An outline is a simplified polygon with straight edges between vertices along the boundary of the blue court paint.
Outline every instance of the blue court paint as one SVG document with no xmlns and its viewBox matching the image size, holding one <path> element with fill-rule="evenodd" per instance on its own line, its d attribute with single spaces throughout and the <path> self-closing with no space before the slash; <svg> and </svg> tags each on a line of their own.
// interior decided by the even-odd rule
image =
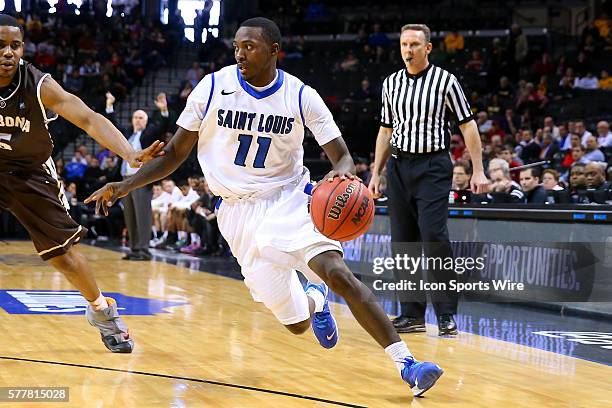
<svg viewBox="0 0 612 408">
<path fill-rule="evenodd" d="M 0 307 L 10 314 L 84 314 L 87 302 L 78 291 L 21 290 L 12 290 L 0 290 Z M 105 296 L 112 297 L 118 302 L 120 315 L 138 315 L 143 316 L 161 313 L 171 313 L 165 308 L 187 304 L 187 302 L 173 301 L 167 301 L 129 296 L 120 293 L 104 292 Z"/>
</svg>

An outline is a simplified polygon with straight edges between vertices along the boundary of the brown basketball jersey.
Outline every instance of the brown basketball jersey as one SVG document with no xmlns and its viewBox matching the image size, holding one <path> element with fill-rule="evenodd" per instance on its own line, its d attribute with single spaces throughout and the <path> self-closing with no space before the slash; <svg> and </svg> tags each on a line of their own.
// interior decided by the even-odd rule
<svg viewBox="0 0 612 408">
<path fill-rule="evenodd" d="M 40 94 L 43 79 L 50 74 L 42 72 L 26 61 L 21 60 L 19 66 L 12 83 L 13 91 L 8 95 L 0 95 L 0 172 L 6 172 L 20 170 L 28 170 L 38 168 L 50 157 L 53 149 L 53 143 L 46 124 L 55 118 L 49 119 L 42 103 Z"/>
</svg>

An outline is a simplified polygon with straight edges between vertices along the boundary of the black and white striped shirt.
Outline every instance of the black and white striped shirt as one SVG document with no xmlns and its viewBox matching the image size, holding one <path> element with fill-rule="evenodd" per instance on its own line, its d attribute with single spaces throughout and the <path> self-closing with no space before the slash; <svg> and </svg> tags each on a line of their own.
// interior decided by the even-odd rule
<svg viewBox="0 0 612 408">
<path fill-rule="evenodd" d="M 382 103 L 381 126 L 392 128 L 391 145 L 402 151 L 410 153 L 426 153 L 444 150 L 448 150 L 450 142 L 450 131 L 448 125 L 449 114 L 453 114 L 457 120 L 458 124 L 463 124 L 474 118 L 466 97 L 456 77 L 447 71 L 430 63 L 427 68 L 418 74 L 414 75 L 409 74 L 405 68 L 393 73 L 384 80 L 382 91 Z"/>
</svg>

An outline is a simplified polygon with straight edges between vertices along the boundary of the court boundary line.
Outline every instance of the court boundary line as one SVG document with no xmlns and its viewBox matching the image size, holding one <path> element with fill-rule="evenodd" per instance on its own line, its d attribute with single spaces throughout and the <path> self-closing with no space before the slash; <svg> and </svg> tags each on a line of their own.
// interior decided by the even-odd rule
<svg viewBox="0 0 612 408">
<path fill-rule="evenodd" d="M 162 378 L 188 381 L 208 384 L 218 386 L 258 392 L 282 396 L 319 402 L 334 405 L 355 408 L 368 408 L 365 406 L 343 402 L 282 391 L 278 391 L 255 387 L 237 384 L 227 383 L 211 380 L 196 378 L 149 372 L 134 370 L 130 370 L 107 367 L 87 365 L 75 363 L 69 363 L 56 361 L 29 359 L 16 357 L 4 356 L 0 356 L 0 359 L 5 360 L 23 362 L 29 362 L 63 366 L 84 368 L 132 374 Z"/>
</svg>

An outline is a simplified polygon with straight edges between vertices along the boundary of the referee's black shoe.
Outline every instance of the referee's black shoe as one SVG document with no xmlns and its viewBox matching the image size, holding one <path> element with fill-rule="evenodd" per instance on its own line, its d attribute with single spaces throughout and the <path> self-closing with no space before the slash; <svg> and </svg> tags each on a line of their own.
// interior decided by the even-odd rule
<svg viewBox="0 0 612 408">
<path fill-rule="evenodd" d="M 394 327 L 398 333 L 407 333 L 424 332 L 426 331 L 424 319 L 415 318 L 411 317 L 403 316 L 399 316 L 392 321 Z"/>
<path fill-rule="evenodd" d="M 458 334 L 456 323 L 453 317 L 453 315 L 449 314 L 446 314 L 438 316 L 438 320 L 439 336 L 454 335 Z"/>
</svg>

